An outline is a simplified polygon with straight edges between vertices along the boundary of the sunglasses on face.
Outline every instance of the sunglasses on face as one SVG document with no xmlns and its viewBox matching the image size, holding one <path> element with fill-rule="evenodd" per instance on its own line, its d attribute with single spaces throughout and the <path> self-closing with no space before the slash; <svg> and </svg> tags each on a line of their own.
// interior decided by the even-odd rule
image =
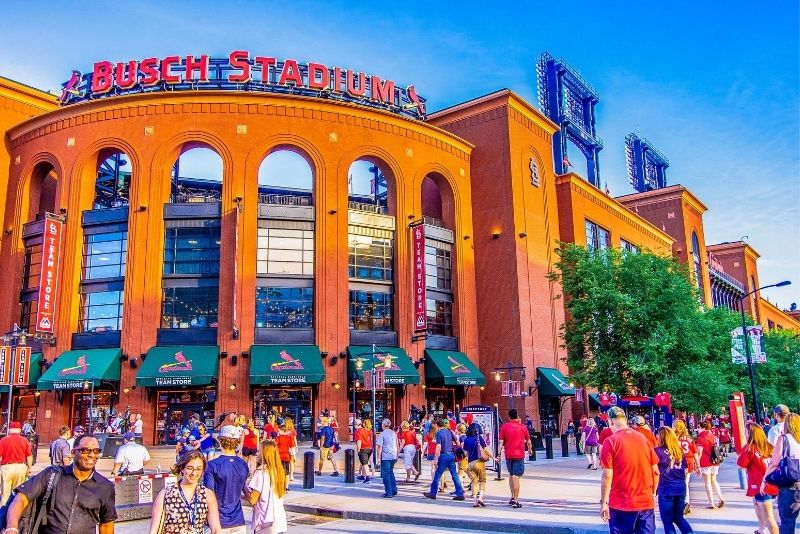
<svg viewBox="0 0 800 534">
<path fill-rule="evenodd" d="M 86 455 L 100 455 L 102 451 L 102 449 L 98 448 L 78 448 L 80 449 L 75 449 L 80 453 Z"/>
</svg>

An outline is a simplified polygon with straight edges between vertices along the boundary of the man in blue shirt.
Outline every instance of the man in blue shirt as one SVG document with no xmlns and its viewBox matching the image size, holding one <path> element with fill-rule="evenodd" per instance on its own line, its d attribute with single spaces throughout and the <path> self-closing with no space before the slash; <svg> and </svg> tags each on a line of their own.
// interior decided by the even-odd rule
<svg viewBox="0 0 800 534">
<path fill-rule="evenodd" d="M 246 462 L 235 454 L 239 444 L 241 435 L 241 428 L 229 425 L 222 428 L 219 435 L 219 439 L 222 450 L 222 455 L 209 462 L 203 480 L 204 485 L 215 493 L 217 497 L 222 534 L 246 534 L 245 522 L 241 502 L 242 495 L 249 496 L 249 491 L 247 481 L 249 470 Z"/>
<path fill-rule="evenodd" d="M 447 419 L 442 419 L 439 423 L 440 429 L 436 434 L 435 439 L 437 444 L 434 458 L 432 466 L 435 470 L 435 475 L 430 488 L 430 492 L 423 492 L 424 496 L 431 499 L 436 499 L 440 479 L 445 470 L 449 470 L 453 481 L 455 485 L 455 495 L 453 500 L 464 501 L 464 492 L 458 475 L 456 461 L 454 453 L 455 436 L 449 427 Z"/>
<path fill-rule="evenodd" d="M 334 458 L 334 453 L 333 449 L 337 439 L 336 432 L 330 425 L 330 419 L 327 417 L 322 417 L 321 422 L 322 426 L 320 429 L 320 458 L 318 464 L 318 469 L 315 473 L 315 475 L 320 476 L 325 461 L 330 460 L 333 470 L 330 476 L 339 476 Z"/>
</svg>

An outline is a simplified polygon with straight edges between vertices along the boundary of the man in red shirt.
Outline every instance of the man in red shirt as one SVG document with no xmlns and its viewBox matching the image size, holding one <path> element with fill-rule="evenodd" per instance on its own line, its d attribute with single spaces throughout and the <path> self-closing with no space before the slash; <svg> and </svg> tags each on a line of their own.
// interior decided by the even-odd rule
<svg viewBox="0 0 800 534">
<path fill-rule="evenodd" d="M 604 441 L 600 462 L 603 469 L 601 480 L 601 517 L 608 521 L 611 534 L 655 534 L 654 494 L 659 474 L 657 456 L 643 435 L 628 426 L 625 412 L 616 406 L 608 410 L 609 425 L 614 434 Z"/>
<path fill-rule="evenodd" d="M 647 440 L 653 449 L 656 447 L 658 442 L 655 436 L 648 426 L 643 416 L 637 415 L 632 418 L 631 421 L 633 429 L 642 434 Z"/>
<path fill-rule="evenodd" d="M 501 451 L 505 450 L 506 466 L 509 473 L 509 485 L 511 493 L 510 505 L 514 508 L 521 508 L 522 506 L 519 501 L 520 480 L 524 473 L 524 463 L 525 453 L 531 451 L 531 445 L 530 436 L 526 427 L 520 422 L 516 409 L 510 409 L 508 413 L 509 421 L 503 424 L 500 430 L 498 444 L 497 460 L 499 463 L 501 456 Z"/>
<path fill-rule="evenodd" d="M 25 481 L 33 464 L 32 450 L 29 441 L 20 435 L 22 426 L 19 422 L 13 421 L 10 424 L 10 434 L 0 439 L 0 473 L 2 473 L 2 497 L 0 497 L 0 505 L 5 504 L 13 490 Z"/>
</svg>

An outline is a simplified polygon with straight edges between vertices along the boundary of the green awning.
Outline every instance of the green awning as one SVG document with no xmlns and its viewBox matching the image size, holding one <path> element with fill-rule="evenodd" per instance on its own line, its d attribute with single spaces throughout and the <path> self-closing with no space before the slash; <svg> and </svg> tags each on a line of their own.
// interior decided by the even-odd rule
<svg viewBox="0 0 800 534">
<path fill-rule="evenodd" d="M 382 347 L 376 347 L 375 359 L 377 366 L 383 366 L 387 355 L 391 357 L 391 367 L 385 370 L 385 384 L 396 385 L 419 384 L 420 380 L 418 371 L 405 351 L 397 347 Z M 357 373 L 358 378 L 363 385 L 363 372 L 372 370 L 372 345 L 366 346 L 351 346 L 347 347 L 348 359 L 348 377 L 352 377 L 353 373 Z M 362 369 L 358 371 L 356 363 L 360 358 Z"/>
<path fill-rule="evenodd" d="M 574 386 L 571 387 L 569 382 L 558 369 L 542 367 L 537 367 L 537 376 L 541 381 L 538 390 L 541 396 L 547 396 L 558 397 L 565 396 L 574 396 L 576 392 Z"/>
<path fill-rule="evenodd" d="M 65 351 L 56 359 L 52 365 L 41 377 L 38 382 L 37 389 L 42 390 L 84 389 L 89 384 L 93 383 L 95 387 L 100 386 L 101 381 L 109 381 L 116 382 L 120 380 L 121 367 L 120 362 L 121 348 L 109 348 L 107 349 L 96 349 Z"/>
<path fill-rule="evenodd" d="M 41 376 L 41 370 L 42 352 L 35 352 L 31 354 L 30 369 L 28 389 L 37 389 L 37 383 Z M 0 392 L 4 393 L 8 391 L 8 386 L 3 384 L 0 388 Z M 26 386 L 15 386 L 15 388 L 24 387 Z"/>
<path fill-rule="evenodd" d="M 426 362 L 425 367 L 426 383 L 441 383 L 446 386 L 454 386 L 461 385 L 470 386 L 475 385 L 482 386 L 486 384 L 486 377 L 463 352 L 455 351 L 425 349 Z"/>
<path fill-rule="evenodd" d="M 207 386 L 218 376 L 219 346 L 187 345 L 155 346 L 150 349 L 136 377 L 137 386 L 152 387 L 177 386 Z"/>
<path fill-rule="evenodd" d="M 315 345 L 252 345 L 250 352 L 250 383 L 256 385 L 305 384 L 317 384 L 325 380 L 325 372 L 319 348 Z"/>
<path fill-rule="evenodd" d="M 598 393 L 590 393 L 589 396 L 590 407 L 599 407 L 601 406 L 601 402 Z"/>
</svg>

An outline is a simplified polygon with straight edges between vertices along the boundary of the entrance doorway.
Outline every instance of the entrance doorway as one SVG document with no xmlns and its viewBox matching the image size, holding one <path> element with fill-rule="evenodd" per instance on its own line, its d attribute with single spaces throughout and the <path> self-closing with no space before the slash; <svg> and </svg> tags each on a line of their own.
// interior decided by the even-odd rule
<svg viewBox="0 0 800 534">
<path fill-rule="evenodd" d="M 314 420 L 312 408 L 312 387 L 278 387 L 255 390 L 254 397 L 253 417 L 257 426 L 261 428 L 267 422 L 269 417 L 284 418 L 290 417 L 294 422 L 298 441 L 312 441 L 314 431 Z"/>
<path fill-rule="evenodd" d="M 156 443 L 161 444 L 174 445 L 181 436 L 182 428 L 187 425 L 193 413 L 199 414 L 201 422 L 205 424 L 210 433 L 215 424 L 214 400 L 215 395 L 213 390 L 187 390 L 176 391 L 159 391 L 156 414 L 156 428 L 157 432 Z"/>
</svg>

